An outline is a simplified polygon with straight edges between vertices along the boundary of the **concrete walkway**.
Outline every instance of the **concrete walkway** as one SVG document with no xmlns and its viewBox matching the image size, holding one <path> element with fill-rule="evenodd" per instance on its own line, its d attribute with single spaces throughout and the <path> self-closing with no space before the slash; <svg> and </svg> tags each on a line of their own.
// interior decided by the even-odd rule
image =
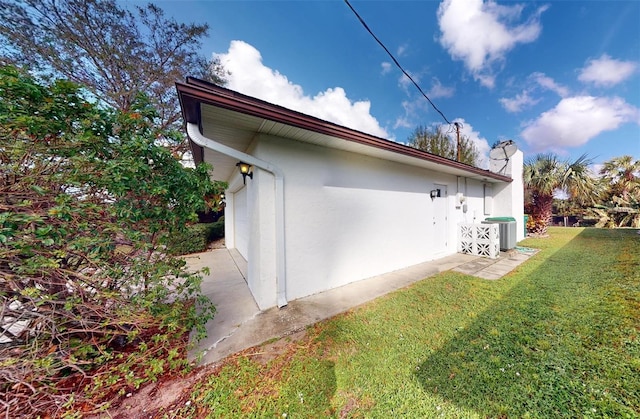
<svg viewBox="0 0 640 419">
<path fill-rule="evenodd" d="M 501 253 L 501 257 L 493 260 L 464 254 L 456 254 L 357 282 L 290 302 L 282 309 L 274 308 L 263 311 L 259 310 L 246 284 L 246 261 L 233 249 L 218 249 L 198 254 L 191 255 L 186 258 L 189 267 L 193 269 L 209 267 L 211 273 L 203 278 L 202 291 L 214 304 L 217 310 L 215 316 L 207 325 L 208 337 L 200 342 L 192 355 L 204 353 L 200 364 L 213 363 L 242 350 L 258 345 L 271 339 L 285 336 L 301 330 L 314 323 L 329 318 L 381 296 L 443 271 L 451 270 L 487 279 L 498 279 L 525 261 L 537 251 L 531 249 L 518 248 L 507 253 Z"/>
</svg>

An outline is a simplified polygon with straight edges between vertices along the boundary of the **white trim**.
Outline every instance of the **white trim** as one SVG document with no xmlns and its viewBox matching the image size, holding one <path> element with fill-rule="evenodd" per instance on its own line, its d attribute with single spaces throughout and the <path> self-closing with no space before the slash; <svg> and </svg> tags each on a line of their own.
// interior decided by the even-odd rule
<svg viewBox="0 0 640 419">
<path fill-rule="evenodd" d="M 187 132 L 191 140 L 199 146 L 208 148 L 239 160 L 269 172 L 273 174 L 275 178 L 275 207 L 276 247 L 276 274 L 277 304 L 280 308 L 287 305 L 286 292 L 286 267 L 285 244 L 284 211 L 284 175 L 281 169 L 267 162 L 215 141 L 202 135 L 197 124 L 191 123 L 187 123 Z"/>
</svg>

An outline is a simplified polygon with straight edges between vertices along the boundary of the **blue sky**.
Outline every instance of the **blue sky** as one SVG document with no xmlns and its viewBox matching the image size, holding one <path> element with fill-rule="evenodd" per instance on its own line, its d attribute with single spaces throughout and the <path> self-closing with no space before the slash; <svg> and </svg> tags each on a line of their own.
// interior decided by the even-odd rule
<svg viewBox="0 0 640 419">
<path fill-rule="evenodd" d="M 539 152 L 553 152 L 572 160 L 586 152 L 597 164 L 626 153 L 640 159 L 640 1 L 563 1 L 483 2 L 479 0 L 448 0 L 444 1 L 350 1 L 359 14 L 449 120 L 463 123 L 462 133 L 473 139 L 483 155 L 495 141 L 513 139 L 529 158 Z M 228 88 L 385 138 L 404 143 L 416 126 L 446 123 L 406 79 L 343 1 L 155 1 L 168 15 L 184 22 L 208 22 L 211 30 L 199 53 L 218 56 L 228 71 Z M 136 0 L 122 0 L 127 5 L 137 4 Z"/>
</svg>

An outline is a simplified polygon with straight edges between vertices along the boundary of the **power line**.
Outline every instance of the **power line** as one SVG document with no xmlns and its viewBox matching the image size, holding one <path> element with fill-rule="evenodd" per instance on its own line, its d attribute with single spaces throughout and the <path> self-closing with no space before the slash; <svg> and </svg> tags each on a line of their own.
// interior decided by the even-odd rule
<svg viewBox="0 0 640 419">
<path fill-rule="evenodd" d="M 350 3 L 349 0 L 344 0 L 347 5 L 355 15 L 364 27 L 387 53 L 391 58 L 396 65 L 402 72 L 414 85 L 426 99 L 436 111 L 440 114 L 447 124 L 451 125 L 451 123 L 446 117 L 429 98 L 422 89 L 414 80 L 404 69 L 394 56 L 373 32 L 368 26 L 363 19 L 357 12 Z"/>
</svg>

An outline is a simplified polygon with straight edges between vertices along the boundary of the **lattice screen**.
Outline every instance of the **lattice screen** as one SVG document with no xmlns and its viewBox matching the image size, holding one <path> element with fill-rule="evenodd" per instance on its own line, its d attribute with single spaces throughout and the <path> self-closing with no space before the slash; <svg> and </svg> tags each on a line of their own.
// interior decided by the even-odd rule
<svg viewBox="0 0 640 419">
<path fill-rule="evenodd" d="M 498 257 L 500 252 L 499 229 L 499 224 L 482 224 L 460 223 L 458 230 L 458 252 L 486 257 L 494 259 Z"/>
</svg>

